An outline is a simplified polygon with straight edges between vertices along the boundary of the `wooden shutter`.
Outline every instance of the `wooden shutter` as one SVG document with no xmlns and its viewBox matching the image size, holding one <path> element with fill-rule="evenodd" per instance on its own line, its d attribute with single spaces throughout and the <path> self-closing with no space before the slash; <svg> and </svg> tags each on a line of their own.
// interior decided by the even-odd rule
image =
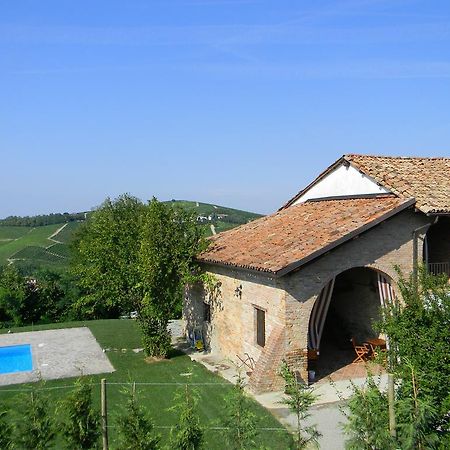
<svg viewBox="0 0 450 450">
<path fill-rule="evenodd" d="M 265 311 L 264 311 L 260 309 L 256 308 L 256 338 L 257 344 L 263 347 L 265 346 Z"/>
</svg>

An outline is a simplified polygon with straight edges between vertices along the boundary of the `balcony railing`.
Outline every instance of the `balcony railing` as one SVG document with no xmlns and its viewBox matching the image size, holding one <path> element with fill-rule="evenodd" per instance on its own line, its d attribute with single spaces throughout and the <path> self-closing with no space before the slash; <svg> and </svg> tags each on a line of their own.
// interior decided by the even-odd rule
<svg viewBox="0 0 450 450">
<path fill-rule="evenodd" d="M 429 263 L 428 265 L 428 269 L 430 273 L 435 275 L 446 274 L 450 279 L 450 262 L 438 262 L 436 263 Z"/>
</svg>

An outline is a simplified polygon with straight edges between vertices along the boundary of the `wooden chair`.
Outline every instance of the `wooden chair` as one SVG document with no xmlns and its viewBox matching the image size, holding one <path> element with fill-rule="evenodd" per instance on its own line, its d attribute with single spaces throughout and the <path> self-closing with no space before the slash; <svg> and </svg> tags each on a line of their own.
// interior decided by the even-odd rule
<svg viewBox="0 0 450 450">
<path fill-rule="evenodd" d="M 357 345 L 354 337 L 352 337 L 351 340 L 354 349 L 356 354 L 356 358 L 352 361 L 354 362 L 352 363 L 365 362 L 368 357 L 370 352 L 370 348 L 366 345 Z"/>
</svg>

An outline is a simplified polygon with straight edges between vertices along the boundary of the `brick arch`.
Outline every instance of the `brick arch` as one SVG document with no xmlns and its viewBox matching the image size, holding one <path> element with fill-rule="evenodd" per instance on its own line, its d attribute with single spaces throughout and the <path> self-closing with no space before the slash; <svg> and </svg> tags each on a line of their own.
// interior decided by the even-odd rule
<svg viewBox="0 0 450 450">
<path fill-rule="evenodd" d="M 369 264 L 365 265 L 353 265 L 343 269 L 336 270 L 335 274 L 327 279 L 321 286 L 314 297 L 308 300 L 309 305 L 305 310 L 308 320 L 308 325 L 309 327 L 312 312 L 319 296 L 324 288 L 334 279 L 335 279 L 340 275 L 350 270 L 359 268 L 371 270 L 375 272 L 379 273 L 386 277 L 391 283 L 393 290 L 397 295 L 397 282 L 398 276 L 394 268 L 390 269 L 387 269 L 381 265 L 377 264 Z"/>
<path fill-rule="evenodd" d="M 363 269 L 381 274 L 385 278 L 390 281 L 395 296 L 397 290 L 396 281 L 396 273 L 394 268 L 387 270 L 379 265 L 372 264 L 368 265 L 354 265 L 346 268 L 338 270 L 323 283 L 317 293 L 306 302 L 305 307 L 303 311 L 305 319 L 307 318 L 308 328 L 308 333 L 309 335 L 312 325 L 312 316 L 314 311 L 314 318 L 316 321 L 320 313 L 320 305 L 318 308 L 318 301 L 324 304 L 327 302 L 326 296 L 320 296 L 329 283 L 330 283 L 340 275 L 354 269 Z M 320 318 L 323 333 L 326 318 L 328 314 L 328 310 L 334 294 L 334 289 L 329 295 L 328 303 L 325 311 L 322 310 L 322 317 Z M 307 339 L 304 339 L 301 346 L 305 349 L 311 347 Z M 304 369 L 303 373 L 307 373 L 308 367 L 308 361 L 307 359 L 303 361 Z M 377 290 L 376 295 L 379 299 L 379 294 Z M 317 326 L 317 321 L 313 324 Z M 322 304 L 322 309 L 325 307 Z"/>
</svg>

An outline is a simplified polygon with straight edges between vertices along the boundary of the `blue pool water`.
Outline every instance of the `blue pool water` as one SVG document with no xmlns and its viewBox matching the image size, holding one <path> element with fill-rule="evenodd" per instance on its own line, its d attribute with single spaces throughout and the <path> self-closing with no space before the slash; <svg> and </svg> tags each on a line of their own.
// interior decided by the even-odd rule
<svg viewBox="0 0 450 450">
<path fill-rule="evenodd" d="M 19 345 L 3 347 L 0 347 L 0 374 L 12 373 L 17 372 L 30 371 L 33 369 L 32 364 L 31 345 L 26 344 L 24 345 Z"/>
</svg>

